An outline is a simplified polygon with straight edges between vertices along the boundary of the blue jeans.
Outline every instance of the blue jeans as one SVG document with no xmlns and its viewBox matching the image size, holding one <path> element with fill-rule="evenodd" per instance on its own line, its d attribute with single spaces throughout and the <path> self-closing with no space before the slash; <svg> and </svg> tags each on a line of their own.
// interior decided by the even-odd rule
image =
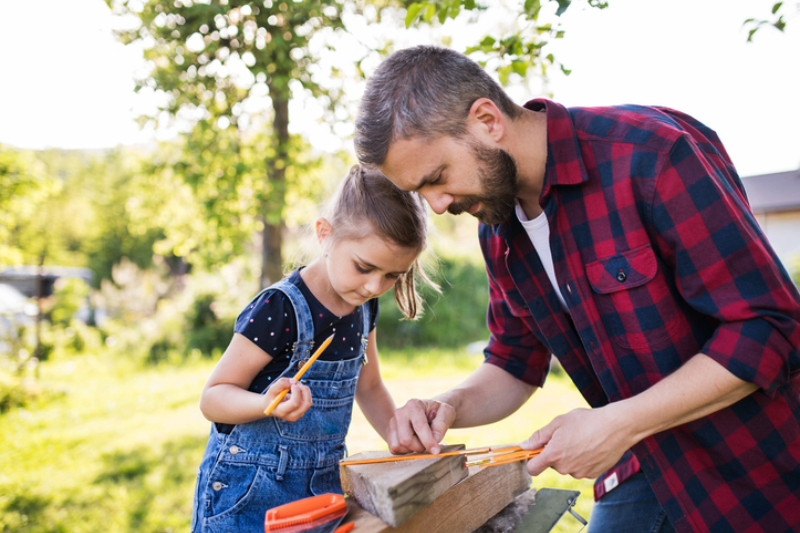
<svg viewBox="0 0 800 533">
<path fill-rule="evenodd" d="M 665 512 L 657 500 L 644 474 L 640 472 L 627 480 L 595 503 L 591 516 L 588 533 L 676 533 Z"/>
</svg>

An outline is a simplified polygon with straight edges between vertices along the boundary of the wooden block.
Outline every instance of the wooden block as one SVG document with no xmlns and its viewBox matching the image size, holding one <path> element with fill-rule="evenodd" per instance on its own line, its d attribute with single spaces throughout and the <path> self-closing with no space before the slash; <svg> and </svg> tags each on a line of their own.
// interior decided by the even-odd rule
<svg viewBox="0 0 800 533">
<path fill-rule="evenodd" d="M 394 528 L 403 524 L 468 475 L 465 455 L 418 460 L 349 466 L 340 466 L 343 491 L 357 501 L 360 506 Z M 366 452 L 347 458 L 353 460 L 392 457 L 389 452 Z M 464 445 L 442 446 L 442 451 L 454 451 L 464 449 Z"/>
<path fill-rule="evenodd" d="M 453 487 L 412 518 L 399 527 L 395 528 L 369 513 L 352 500 L 348 500 L 349 511 L 344 523 L 354 522 L 356 526 L 355 531 L 361 533 L 471 533 L 483 525 L 520 495 L 529 490 L 531 485 L 531 478 L 525 467 L 525 461 L 483 469 L 470 468 L 468 477 Z"/>
</svg>

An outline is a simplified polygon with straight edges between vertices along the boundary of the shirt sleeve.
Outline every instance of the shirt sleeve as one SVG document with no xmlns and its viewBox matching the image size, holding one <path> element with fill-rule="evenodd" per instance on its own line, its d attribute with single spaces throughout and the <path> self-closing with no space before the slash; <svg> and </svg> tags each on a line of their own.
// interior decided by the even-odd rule
<svg viewBox="0 0 800 533">
<path fill-rule="evenodd" d="M 504 299 L 502 291 L 489 271 L 489 304 L 487 314 L 487 323 L 490 334 L 489 342 L 484 351 L 485 362 L 499 367 L 526 383 L 538 387 L 542 386 L 549 371 L 550 351 L 537 337 L 520 317 L 515 316 Z"/>
<path fill-rule="evenodd" d="M 295 312 L 289 300 L 279 291 L 271 290 L 263 292 L 254 298 L 242 312 L 237 319 L 234 329 L 235 333 L 243 335 L 272 357 L 290 347 L 297 337 Z"/>
<path fill-rule="evenodd" d="M 370 334 L 376 328 L 380 315 L 380 306 L 378 297 L 370 300 L 368 305 L 370 305 L 370 317 L 371 321 L 370 330 Z"/>
<path fill-rule="evenodd" d="M 658 177 L 654 191 L 652 218 L 659 255 L 675 269 L 677 287 L 686 302 L 697 310 L 718 320 L 720 325 L 701 350 L 742 380 L 751 382 L 768 392 L 787 383 L 789 374 L 800 367 L 800 295 L 766 239 L 747 203 L 741 182 L 724 153 L 713 148 L 713 144 L 699 144 L 687 134 L 675 143 Z"/>
</svg>

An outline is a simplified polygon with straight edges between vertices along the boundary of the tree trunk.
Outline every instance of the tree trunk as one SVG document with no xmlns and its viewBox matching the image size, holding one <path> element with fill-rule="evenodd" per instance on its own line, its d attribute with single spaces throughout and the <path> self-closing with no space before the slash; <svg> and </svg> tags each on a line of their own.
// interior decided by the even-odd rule
<svg viewBox="0 0 800 533">
<path fill-rule="evenodd" d="M 261 287 L 264 288 L 281 279 L 283 272 L 282 249 L 283 236 L 285 225 L 283 219 L 283 211 L 286 199 L 285 169 L 289 163 L 289 133 L 288 129 L 289 117 L 289 91 L 288 87 L 283 90 L 270 83 L 269 87 L 274 113 L 273 125 L 276 147 L 276 157 L 267 162 L 268 175 L 264 178 L 269 181 L 264 186 L 269 189 L 270 193 L 262 208 L 262 215 L 264 223 L 264 229 L 262 237 L 262 264 Z"/>
</svg>

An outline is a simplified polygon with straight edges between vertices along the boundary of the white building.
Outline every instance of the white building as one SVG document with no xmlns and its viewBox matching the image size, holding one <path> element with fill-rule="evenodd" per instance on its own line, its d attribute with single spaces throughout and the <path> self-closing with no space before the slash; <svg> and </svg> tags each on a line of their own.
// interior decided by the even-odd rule
<svg viewBox="0 0 800 533">
<path fill-rule="evenodd" d="M 742 179 L 753 211 L 758 221 L 784 265 L 791 274 L 797 274 L 800 269 L 800 169 L 792 171 L 770 174 L 752 176 Z"/>
</svg>

